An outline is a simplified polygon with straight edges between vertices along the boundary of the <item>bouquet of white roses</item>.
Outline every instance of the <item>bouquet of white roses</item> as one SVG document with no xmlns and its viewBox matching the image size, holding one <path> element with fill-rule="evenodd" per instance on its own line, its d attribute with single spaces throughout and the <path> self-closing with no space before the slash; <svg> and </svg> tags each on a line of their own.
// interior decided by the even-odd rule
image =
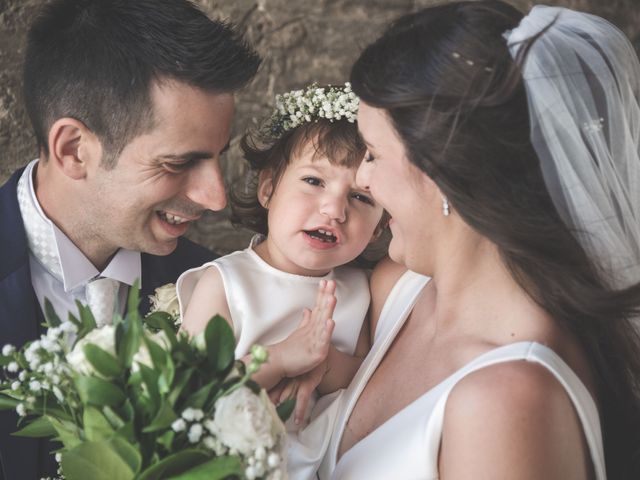
<svg viewBox="0 0 640 480">
<path fill-rule="evenodd" d="M 88 307 L 78 305 L 80 315 L 62 323 L 48 303 L 46 309 L 48 329 L 45 335 L 18 350 L 9 345 L 4 346 L 0 359 L 4 375 L 0 388 L 0 409 L 15 409 L 20 417 L 18 436 L 51 437 L 62 444 L 56 454 L 61 468 L 59 473 L 68 479 L 120 480 L 249 478 L 279 479 L 286 477 L 283 459 L 285 432 L 281 419 L 265 393 L 250 377 L 266 359 L 265 349 L 254 347 L 252 362 L 247 366 L 234 359 L 235 339 L 225 320 L 217 316 L 210 321 L 201 337 L 190 339 L 183 333 L 175 333 L 175 312 L 155 311 L 144 320 L 153 328 L 147 328 L 138 313 L 138 292 L 133 287 L 125 319 L 115 315 L 113 324 L 98 328 Z"/>
</svg>

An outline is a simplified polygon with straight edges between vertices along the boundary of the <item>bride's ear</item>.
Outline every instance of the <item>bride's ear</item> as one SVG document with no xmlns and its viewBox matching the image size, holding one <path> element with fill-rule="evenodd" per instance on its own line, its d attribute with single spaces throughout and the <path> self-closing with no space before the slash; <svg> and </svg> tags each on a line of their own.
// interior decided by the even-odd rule
<svg viewBox="0 0 640 480">
<path fill-rule="evenodd" d="M 260 172 L 258 182 L 257 197 L 260 204 L 267 210 L 273 192 L 273 176 L 271 170 L 264 170 Z"/>
</svg>

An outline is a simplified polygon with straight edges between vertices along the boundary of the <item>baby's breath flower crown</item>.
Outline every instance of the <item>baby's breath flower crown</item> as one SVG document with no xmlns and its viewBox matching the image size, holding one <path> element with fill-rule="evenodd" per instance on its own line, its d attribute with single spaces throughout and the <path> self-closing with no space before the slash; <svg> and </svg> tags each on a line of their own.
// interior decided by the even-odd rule
<svg viewBox="0 0 640 480">
<path fill-rule="evenodd" d="M 351 86 L 349 81 L 342 86 L 333 86 L 321 87 L 316 83 L 300 90 L 295 90 L 276 96 L 275 101 L 275 108 L 272 114 L 260 130 L 269 138 L 278 139 L 286 132 L 295 128 L 304 123 L 314 122 L 320 119 L 326 119 L 330 121 L 345 119 L 353 123 L 356 119 L 360 99 L 351 91 Z"/>
</svg>

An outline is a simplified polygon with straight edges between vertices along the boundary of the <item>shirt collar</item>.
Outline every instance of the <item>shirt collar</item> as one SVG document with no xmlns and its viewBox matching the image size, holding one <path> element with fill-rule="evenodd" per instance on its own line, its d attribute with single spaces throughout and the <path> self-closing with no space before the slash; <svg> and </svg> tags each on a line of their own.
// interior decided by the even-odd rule
<svg viewBox="0 0 640 480">
<path fill-rule="evenodd" d="M 27 165 L 19 182 L 18 191 L 19 202 L 27 236 L 30 251 L 40 263 L 64 284 L 64 290 L 68 292 L 85 284 L 96 276 L 100 276 L 113 279 L 131 286 L 136 279 L 141 279 L 141 252 L 119 249 L 104 270 L 100 272 L 86 257 L 82 252 L 44 213 L 37 199 L 33 181 L 33 176 L 38 162 L 38 158 Z"/>
</svg>

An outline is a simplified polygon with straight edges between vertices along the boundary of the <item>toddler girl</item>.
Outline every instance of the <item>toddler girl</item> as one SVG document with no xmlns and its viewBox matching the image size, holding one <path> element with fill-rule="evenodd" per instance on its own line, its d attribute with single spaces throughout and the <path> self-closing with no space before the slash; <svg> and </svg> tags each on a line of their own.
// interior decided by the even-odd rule
<svg viewBox="0 0 640 480">
<path fill-rule="evenodd" d="M 355 260 L 379 233 L 383 223 L 383 211 L 366 191 L 356 186 L 355 175 L 366 149 L 359 137 L 355 123 L 358 101 L 347 84 L 343 87 L 320 88 L 315 85 L 277 97 L 277 108 L 260 131 L 243 137 L 242 147 L 251 168 L 249 174 L 254 182 L 245 182 L 245 189 L 232 195 L 232 206 L 235 219 L 262 235 L 254 237 L 249 247 L 182 274 L 177 283 L 183 319 L 183 328 L 193 335 L 202 331 L 210 318 L 217 313 L 227 319 L 237 339 L 236 357 L 246 357 L 251 346 L 258 343 L 268 347 L 269 359 L 254 379 L 268 390 L 291 377 L 307 378 L 306 384 L 314 386 L 322 379 L 317 390 L 322 395 L 347 386 L 369 348 L 368 326 L 365 320 L 369 304 L 368 279 L 365 270 L 345 265 Z M 295 424 L 306 423 L 306 395 L 302 391 L 294 414 Z M 322 454 L 308 450 L 312 456 Z"/>
</svg>

